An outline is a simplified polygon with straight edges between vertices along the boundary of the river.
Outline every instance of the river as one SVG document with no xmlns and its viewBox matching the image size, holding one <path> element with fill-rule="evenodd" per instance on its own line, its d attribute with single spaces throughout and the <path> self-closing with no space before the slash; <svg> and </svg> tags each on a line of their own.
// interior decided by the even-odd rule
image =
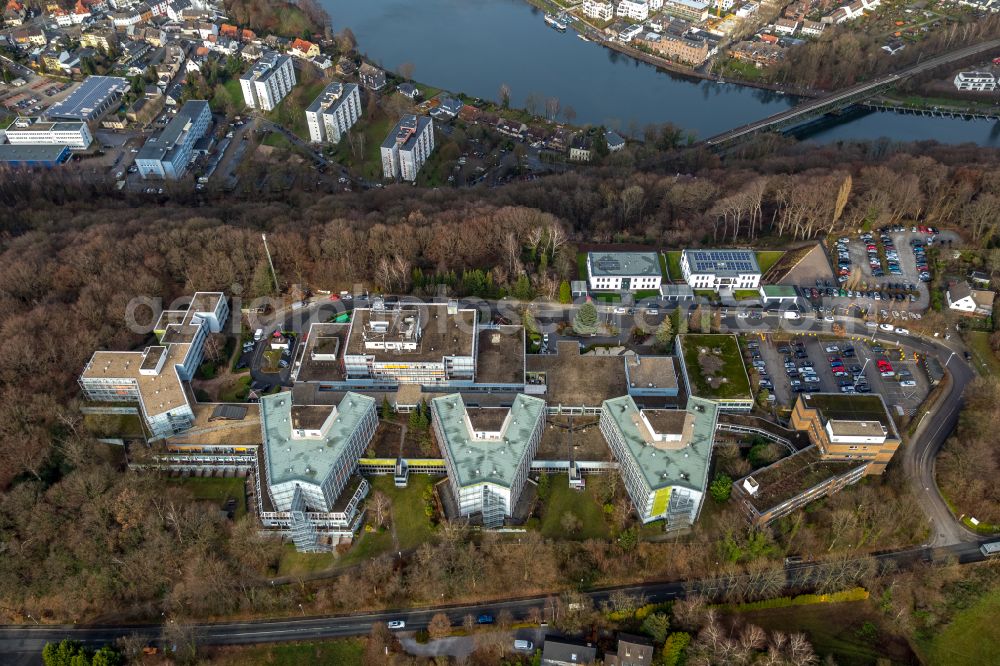
<svg viewBox="0 0 1000 666">
<path fill-rule="evenodd" d="M 501 84 L 510 87 L 512 105 L 523 106 L 530 96 L 538 100 L 537 111 L 542 112 L 545 98 L 557 97 L 563 109 L 572 106 L 577 124 L 603 124 L 634 135 L 647 125 L 670 122 L 703 138 L 789 108 L 796 101 L 789 96 L 735 84 L 708 82 L 665 72 L 599 45 L 579 39 L 572 30 L 561 34 L 544 24 L 541 11 L 520 0 L 321 0 L 331 17 L 336 32 L 348 26 L 357 37 L 360 52 L 385 68 L 396 70 L 403 62 L 413 64 L 413 78 L 425 84 L 492 100 L 499 100 Z M 910 116 L 888 113 L 874 113 L 815 133 L 809 138 L 820 141 L 887 138 L 898 140 L 933 139 L 949 143 L 975 142 L 984 145 L 1000 145 L 993 123 Z"/>
</svg>

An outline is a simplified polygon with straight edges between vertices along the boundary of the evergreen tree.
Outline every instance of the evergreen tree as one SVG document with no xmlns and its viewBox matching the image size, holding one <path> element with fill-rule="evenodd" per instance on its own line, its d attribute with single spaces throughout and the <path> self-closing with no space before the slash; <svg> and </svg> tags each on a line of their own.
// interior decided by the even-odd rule
<svg viewBox="0 0 1000 666">
<path fill-rule="evenodd" d="M 573 320 L 573 328 L 576 333 L 580 335 L 588 335 L 596 333 L 598 325 L 598 313 L 596 308 L 592 302 L 588 301 L 580 306 Z"/>
<path fill-rule="evenodd" d="M 559 302 L 563 304 L 568 304 L 572 303 L 572 297 L 571 286 L 569 282 L 564 280 L 560 283 L 559 292 Z"/>
<path fill-rule="evenodd" d="M 664 642 L 669 631 L 669 618 L 666 613 L 658 612 L 653 612 L 646 616 L 641 625 L 641 631 L 652 638 L 653 642 L 657 644 Z"/>
<path fill-rule="evenodd" d="M 655 335 L 656 342 L 665 348 L 669 346 L 673 338 L 673 328 L 670 316 L 665 316 L 657 328 Z"/>
<path fill-rule="evenodd" d="M 393 412 L 391 405 L 388 400 L 387 397 L 383 397 L 383 400 L 381 408 L 381 417 L 383 421 L 391 419 Z"/>
<path fill-rule="evenodd" d="M 709 488 L 710 494 L 715 501 L 720 503 L 725 502 L 730 498 L 733 480 L 727 474 L 718 473 Z"/>
</svg>

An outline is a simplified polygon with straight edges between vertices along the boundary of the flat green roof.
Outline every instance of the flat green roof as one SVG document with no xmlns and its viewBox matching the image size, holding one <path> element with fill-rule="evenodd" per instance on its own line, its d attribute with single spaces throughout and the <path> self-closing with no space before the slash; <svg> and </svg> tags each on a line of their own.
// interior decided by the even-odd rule
<svg viewBox="0 0 1000 666">
<path fill-rule="evenodd" d="M 801 395 L 801 399 L 806 407 L 817 409 L 825 421 L 833 420 L 840 421 L 876 421 L 882 424 L 894 438 L 900 439 L 894 422 L 882 397 L 877 394 L 812 393 Z"/>
<path fill-rule="evenodd" d="M 760 287 L 761 293 L 768 297 L 797 297 L 797 292 L 793 286 L 783 285 L 766 285 Z"/>
<path fill-rule="evenodd" d="M 629 455 L 635 460 L 651 490 L 675 486 L 683 487 L 703 492 L 706 486 L 718 414 L 718 405 L 713 401 L 696 397 L 689 397 L 685 410 L 694 417 L 693 433 L 689 444 L 682 448 L 671 450 L 660 449 L 647 443 L 637 425 L 639 409 L 630 395 L 604 401 L 604 406 L 621 433 Z"/>
<path fill-rule="evenodd" d="M 737 338 L 730 334 L 685 334 L 678 336 L 684 358 L 684 363 L 692 394 L 709 399 L 753 399 L 749 379 Z M 703 356 L 699 351 L 703 349 L 707 351 Z"/>
<path fill-rule="evenodd" d="M 487 482 L 509 488 L 516 471 L 528 452 L 528 447 L 532 433 L 545 415 L 545 402 L 541 399 L 521 394 L 517 395 L 510 409 L 510 420 L 499 440 L 476 440 L 471 437 L 465 419 L 467 410 L 461 395 L 456 393 L 436 398 L 431 401 L 434 418 L 444 435 L 444 441 L 438 443 L 448 454 L 454 464 L 458 485 L 463 487 Z M 499 416 L 507 412 L 505 408 L 480 408 L 496 410 Z M 496 419 L 497 431 L 502 419 Z"/>
<path fill-rule="evenodd" d="M 350 392 L 345 395 L 337 407 L 337 416 L 322 437 L 293 439 L 291 433 L 293 425 L 292 396 L 291 392 L 282 392 L 260 398 L 260 418 L 270 484 L 275 485 L 295 480 L 316 484 L 322 483 L 329 474 L 345 449 L 347 442 L 369 410 L 375 408 L 375 402 L 373 398 Z M 316 412 L 298 417 L 311 419 L 307 429 L 318 430 L 331 411 L 332 407 L 297 407 L 296 409 Z"/>
</svg>

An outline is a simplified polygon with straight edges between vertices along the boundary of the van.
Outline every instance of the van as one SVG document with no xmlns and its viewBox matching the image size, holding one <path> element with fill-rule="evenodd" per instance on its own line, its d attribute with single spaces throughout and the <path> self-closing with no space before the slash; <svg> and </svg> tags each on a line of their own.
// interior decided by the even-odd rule
<svg viewBox="0 0 1000 666">
<path fill-rule="evenodd" d="M 255 331 L 254 336 L 254 340 L 256 341 L 260 341 L 264 336 L 264 332 L 262 328 L 259 328 Z"/>
<path fill-rule="evenodd" d="M 622 315 L 627 313 L 627 309 L 623 307 L 615 307 L 613 311 L 615 315 Z"/>
<path fill-rule="evenodd" d="M 797 320 L 801 319 L 801 316 L 797 311 L 787 310 L 783 312 L 783 317 L 788 320 Z"/>
<path fill-rule="evenodd" d="M 514 650 L 521 651 L 529 652 L 533 650 L 533 642 L 526 640 L 515 640 L 513 646 Z"/>
</svg>

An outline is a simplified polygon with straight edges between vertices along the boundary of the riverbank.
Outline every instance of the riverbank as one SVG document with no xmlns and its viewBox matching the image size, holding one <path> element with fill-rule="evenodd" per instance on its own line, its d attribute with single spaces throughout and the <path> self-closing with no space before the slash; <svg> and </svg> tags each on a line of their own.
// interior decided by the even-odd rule
<svg viewBox="0 0 1000 666">
<path fill-rule="evenodd" d="M 797 97 L 813 98 L 821 96 L 819 92 L 794 87 L 755 80 L 741 79 L 726 79 L 712 72 L 681 64 L 630 46 L 613 38 L 609 38 L 605 33 L 579 16 L 572 14 L 574 20 L 569 23 L 570 28 L 598 45 L 623 54 L 667 72 L 696 80 L 702 80 L 722 84 L 732 84 L 765 90 Z M 567 13 L 575 7 L 566 7 L 548 0 L 525 0 L 528 4 L 546 12 Z"/>
</svg>

